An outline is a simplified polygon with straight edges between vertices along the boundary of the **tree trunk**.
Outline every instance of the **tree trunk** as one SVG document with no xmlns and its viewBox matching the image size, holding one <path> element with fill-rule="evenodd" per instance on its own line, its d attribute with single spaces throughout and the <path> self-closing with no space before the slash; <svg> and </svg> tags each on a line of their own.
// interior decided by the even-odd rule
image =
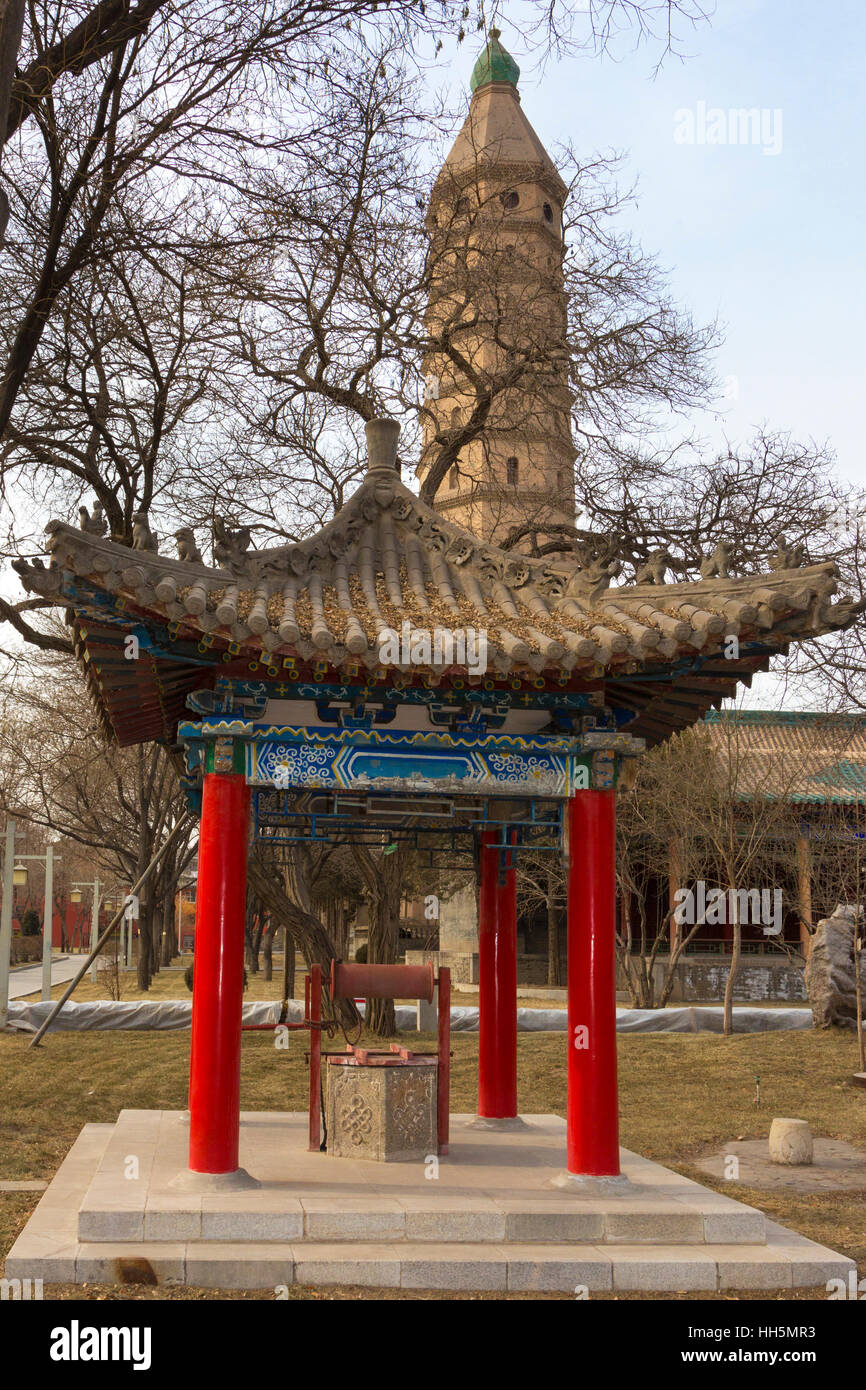
<svg viewBox="0 0 866 1390">
<path fill-rule="evenodd" d="M 164 890 L 162 898 L 161 927 L 160 947 L 157 957 L 157 970 L 170 964 L 175 953 L 173 940 L 174 934 L 174 903 L 171 885 L 167 884 Z"/>
<path fill-rule="evenodd" d="M 384 897 L 371 908 L 367 961 L 371 964 L 375 963 L 390 964 L 395 962 L 397 935 L 395 925 L 394 909 L 399 912 L 399 895 L 396 901 L 388 901 Z M 397 1033 L 394 999 L 366 998 L 365 1024 L 373 1032 L 383 1038 L 394 1037 Z"/>
<path fill-rule="evenodd" d="M 261 906 L 252 890 L 248 890 L 245 917 L 245 951 L 247 968 L 250 974 L 258 974 L 260 969 L 259 954 L 262 937 L 262 919 Z"/>
<path fill-rule="evenodd" d="M 161 964 L 165 966 L 170 965 L 172 960 L 178 955 L 178 945 L 176 935 L 174 895 L 167 893 L 164 902 L 163 931 L 161 957 Z"/>
<path fill-rule="evenodd" d="M 732 904 L 733 930 L 732 949 L 730 970 L 727 978 L 724 997 L 724 1036 L 730 1036 L 733 1031 L 733 999 L 735 979 L 739 968 L 741 937 L 741 925 L 739 919 L 739 900 L 733 885 L 728 900 Z"/>
<path fill-rule="evenodd" d="M 177 847 L 173 847 L 160 869 L 160 898 L 162 906 L 162 922 L 158 965 L 167 967 L 178 954 L 176 915 L 176 900 L 178 893 L 178 858 Z"/>
<path fill-rule="evenodd" d="M 858 890 L 858 901 L 854 929 L 854 959 L 858 1047 L 859 1053 L 859 1064 L 861 1072 L 866 1072 L 866 1033 L 864 1033 L 861 965 L 862 959 L 862 947 L 863 943 L 859 901 L 859 887 Z"/>
<path fill-rule="evenodd" d="M 328 929 L 336 951 L 338 959 L 345 961 L 348 954 L 348 915 L 346 902 L 343 898 L 329 900 L 328 909 Z"/>
<path fill-rule="evenodd" d="M 561 978 L 559 944 L 559 931 L 558 912 L 555 900 L 554 887 L 554 877 L 552 872 L 548 870 L 547 877 L 548 894 L 547 899 L 547 926 L 548 960 L 547 982 L 549 986 L 557 986 L 561 984 Z"/>
<path fill-rule="evenodd" d="M 152 933 L 150 959 L 150 966 L 151 980 L 159 971 L 159 966 L 163 925 L 163 904 L 161 899 L 157 899 L 152 914 Z"/>
<path fill-rule="evenodd" d="M 144 992 L 148 991 L 152 976 L 151 971 L 152 943 L 152 905 L 150 900 L 141 900 L 139 906 L 139 932 L 137 970 L 137 984 L 139 989 Z"/>
<path fill-rule="evenodd" d="M 263 933 L 262 940 L 262 952 L 264 960 L 264 979 L 269 982 L 273 979 L 273 936 L 276 929 L 276 923 L 270 920 Z"/>
<path fill-rule="evenodd" d="M 291 931 L 285 925 L 283 928 L 284 950 L 283 1000 L 292 1000 L 294 996 L 295 962 L 295 944 Z"/>
<path fill-rule="evenodd" d="M 393 853 L 375 856 L 365 847 L 353 844 L 353 852 L 364 879 L 369 903 L 370 921 L 367 960 L 370 964 L 395 964 L 399 937 L 399 917 L 405 867 L 405 849 L 401 844 Z M 394 1001 L 390 999 L 366 999 L 365 1024 L 377 1035 L 384 1038 L 396 1036 Z"/>
<path fill-rule="evenodd" d="M 157 900 L 157 884 L 153 879 L 147 885 L 146 894 L 139 902 L 139 931 L 137 973 L 137 985 L 142 991 L 147 992 L 152 978 L 153 940 L 155 925 L 155 907 Z M 139 811 L 139 827 L 136 870 L 133 882 L 137 882 L 146 869 L 154 854 L 153 834 L 148 817 L 148 797 L 152 786 L 148 778 L 143 744 L 137 747 L 137 795 Z"/>
<path fill-rule="evenodd" d="M 325 979 L 329 979 L 331 962 L 335 957 L 334 948 L 318 918 L 295 903 L 286 895 L 281 886 L 279 872 L 273 864 L 269 864 L 260 846 L 256 846 L 250 855 L 248 863 L 248 879 L 257 895 L 275 919 L 277 924 L 287 928 L 300 948 L 308 964 L 322 964 Z M 342 1027 L 356 1029 L 360 1020 L 357 1010 L 351 1000 L 339 1000 L 333 1006 L 332 1013 Z"/>
<path fill-rule="evenodd" d="M 26 6 L 25 0 L 0 0 L 0 151 L 5 142 L 11 92 L 22 35 Z M 9 207 L 6 192 L 0 188 L 0 246 L 2 246 L 8 218 Z"/>
<path fill-rule="evenodd" d="M 655 985 L 651 955 L 648 945 L 648 939 L 645 895 L 638 886 L 636 893 L 624 892 L 621 898 L 621 912 L 625 912 L 625 926 L 620 928 L 625 941 L 624 960 L 632 1006 L 647 1009 L 655 1008 Z M 631 950 L 632 938 L 631 904 L 633 900 L 637 902 L 640 931 L 640 943 L 636 958 Z"/>
<path fill-rule="evenodd" d="M 386 867 L 387 860 L 382 866 L 382 876 L 379 895 L 375 903 L 371 905 L 367 963 L 395 964 L 399 937 L 399 917 L 402 887 L 402 873 L 399 865 Z M 397 1035 L 394 999 L 366 999 L 365 1023 L 376 1035 L 385 1038 Z M 398 856 L 396 852 L 392 857 L 396 860 Z"/>
</svg>

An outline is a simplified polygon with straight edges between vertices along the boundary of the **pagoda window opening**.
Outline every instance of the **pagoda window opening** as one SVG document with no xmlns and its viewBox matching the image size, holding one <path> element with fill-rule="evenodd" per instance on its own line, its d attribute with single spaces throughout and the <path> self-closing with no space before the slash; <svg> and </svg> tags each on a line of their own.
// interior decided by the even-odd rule
<svg viewBox="0 0 866 1390">
<path fill-rule="evenodd" d="M 520 201 L 519 194 L 512 190 L 507 192 L 500 194 L 502 205 L 505 210 L 512 210 L 518 207 Z"/>
<path fill-rule="evenodd" d="M 507 485 L 515 488 L 518 484 L 518 476 L 519 468 L 518 459 L 514 456 L 507 458 L 506 465 L 506 473 Z"/>
<path fill-rule="evenodd" d="M 456 490 L 458 486 L 458 469 L 456 465 L 453 465 L 449 471 L 449 490 Z"/>
</svg>

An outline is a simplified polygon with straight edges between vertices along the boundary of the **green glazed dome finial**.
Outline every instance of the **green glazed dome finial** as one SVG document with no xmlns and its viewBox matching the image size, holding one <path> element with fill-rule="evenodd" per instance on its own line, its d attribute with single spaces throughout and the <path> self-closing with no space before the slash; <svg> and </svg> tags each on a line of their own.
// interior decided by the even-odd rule
<svg viewBox="0 0 866 1390">
<path fill-rule="evenodd" d="M 500 31 L 494 28 L 490 32 L 490 38 L 484 50 L 476 61 L 470 80 L 470 87 L 473 93 L 479 88 L 493 82 L 502 82 L 517 86 L 520 70 L 517 63 L 500 43 Z"/>
</svg>

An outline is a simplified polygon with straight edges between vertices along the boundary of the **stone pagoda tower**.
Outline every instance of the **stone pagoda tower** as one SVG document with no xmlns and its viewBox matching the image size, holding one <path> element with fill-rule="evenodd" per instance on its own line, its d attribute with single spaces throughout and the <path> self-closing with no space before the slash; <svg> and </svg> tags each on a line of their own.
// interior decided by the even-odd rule
<svg viewBox="0 0 866 1390">
<path fill-rule="evenodd" d="M 482 538 L 502 544 L 516 526 L 529 528 L 516 547 L 527 549 L 532 531 L 574 522 L 573 468 L 575 453 L 571 438 L 562 223 L 566 186 L 523 111 L 517 87 L 519 68 L 493 32 L 471 75 L 472 98 L 466 120 L 436 180 L 428 209 L 431 287 L 426 324 L 433 344 L 425 363 L 426 395 L 423 411 L 422 479 L 446 450 L 453 457 L 436 493 L 435 509 Z M 466 426 L 482 420 L 484 430 L 472 440 L 465 439 Z"/>
</svg>

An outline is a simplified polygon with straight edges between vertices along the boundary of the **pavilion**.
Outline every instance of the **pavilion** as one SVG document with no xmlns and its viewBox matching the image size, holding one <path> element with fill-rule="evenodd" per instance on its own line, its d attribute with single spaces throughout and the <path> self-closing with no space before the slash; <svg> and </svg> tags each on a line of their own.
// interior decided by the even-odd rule
<svg viewBox="0 0 866 1390">
<path fill-rule="evenodd" d="M 106 537 L 102 503 L 80 510 L 81 527 L 49 523 L 49 567 L 37 560 L 16 565 L 26 588 L 66 609 L 75 647 L 106 735 L 124 745 L 156 740 L 183 759 L 188 797 L 201 816 L 192 1051 L 190 1166 L 209 1173 L 236 1169 L 243 918 L 248 832 L 286 850 L 303 840 L 406 839 L 436 862 L 456 848 L 475 851 L 479 867 L 480 1121 L 516 1123 L 516 901 L 514 859 L 522 844 L 562 849 L 568 865 L 568 1169 L 575 1174 L 613 1175 L 618 1171 L 614 993 L 614 812 L 616 791 L 643 750 L 701 719 L 793 643 L 846 627 L 860 610 L 848 597 L 834 602 L 838 576 L 834 563 L 803 566 L 801 549 L 780 543 L 768 573 L 732 574 L 729 538 L 721 535 L 694 580 L 664 582 L 687 567 L 664 554 L 622 583 L 623 562 L 603 549 L 535 558 L 496 544 L 528 517 L 533 527 L 567 527 L 574 521 L 573 462 L 562 270 L 564 182 L 522 109 L 516 64 L 493 32 L 473 71 L 470 110 L 434 185 L 426 218 L 435 269 L 427 318 L 433 340 L 443 315 L 465 358 L 494 371 L 503 344 L 531 344 L 543 368 L 493 404 L 483 435 L 461 450 L 430 508 L 399 479 L 395 421 L 368 422 L 368 470 L 359 489 L 319 533 L 295 544 L 254 551 L 249 532 L 215 518 L 211 564 L 206 564 L 188 527 L 177 533 L 178 558 L 161 555 L 146 515 L 136 516 L 131 548 Z M 424 363 L 437 387 L 422 407 L 421 477 L 475 409 L 473 382 L 441 351 Z M 481 277 L 467 322 L 448 323 L 459 240 L 501 278 L 506 312 Z"/>
<path fill-rule="evenodd" d="M 574 1175 L 614 1176 L 619 1172 L 614 981 L 616 787 L 640 752 L 698 720 L 795 642 L 838 630 L 855 620 L 857 604 L 835 597 L 838 573 L 832 562 L 738 575 L 724 572 L 690 582 L 622 584 L 573 556 L 538 560 L 487 544 L 423 504 L 398 477 L 396 422 L 377 419 L 367 424 L 369 463 L 363 484 L 325 528 L 305 541 L 258 551 L 220 525 L 212 564 L 160 555 L 149 529 L 141 527 L 133 550 L 99 534 L 99 526 L 48 525 L 50 562 L 22 561 L 16 566 L 26 588 L 66 609 L 77 654 L 106 733 L 124 746 L 154 739 L 184 754 L 189 795 L 201 808 L 190 1102 L 190 1168 L 201 1173 L 230 1173 L 237 1168 L 245 872 L 249 834 L 288 840 L 403 834 L 421 847 L 438 834 L 478 845 L 481 883 L 479 1117 L 487 1123 L 516 1121 L 515 851 L 527 833 L 561 834 L 568 865 L 568 1171 Z M 486 670 L 480 671 L 458 639 L 470 630 L 486 635 Z M 410 639 L 438 629 L 457 639 L 451 651 Z M 410 642 L 392 642 L 407 623 Z"/>
</svg>

